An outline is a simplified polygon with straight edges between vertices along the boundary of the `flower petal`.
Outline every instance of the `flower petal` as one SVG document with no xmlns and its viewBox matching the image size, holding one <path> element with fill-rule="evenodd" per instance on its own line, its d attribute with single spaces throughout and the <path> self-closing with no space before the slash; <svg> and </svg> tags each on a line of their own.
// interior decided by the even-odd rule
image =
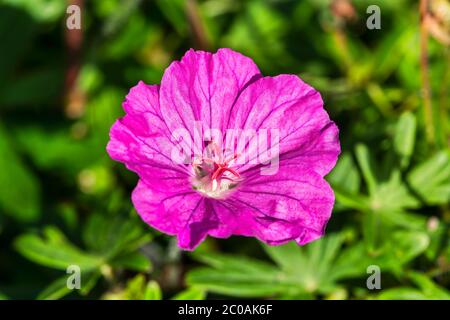
<svg viewBox="0 0 450 320">
<path fill-rule="evenodd" d="M 323 177 L 335 166 L 340 149 L 338 138 L 338 130 L 336 126 L 330 119 L 323 107 L 323 102 L 318 92 L 295 75 L 281 75 L 276 77 L 264 77 L 251 84 L 242 92 L 235 105 L 230 116 L 229 128 L 253 129 L 257 132 L 262 129 L 268 130 L 273 129 L 279 130 L 279 143 L 274 146 L 279 148 L 280 161 L 286 161 L 307 165 Z M 237 163 L 247 163 L 240 168 L 241 173 L 255 166 L 256 162 L 261 163 L 274 156 L 269 153 L 276 150 L 273 145 L 269 150 L 267 159 L 262 156 L 261 150 L 257 149 L 257 134 L 249 139 L 246 144 L 247 148 L 242 153 L 241 157 L 247 157 L 247 161 L 242 158 L 237 159 Z M 253 159 L 255 163 L 251 163 Z"/>
<path fill-rule="evenodd" d="M 110 140 L 107 146 L 107 150 L 110 156 L 115 160 L 125 163 L 128 169 L 135 171 L 140 177 L 148 180 L 148 181 L 163 177 L 188 177 L 184 166 L 178 166 L 171 160 L 171 153 L 174 145 L 171 141 L 171 134 L 159 111 L 159 86 L 153 85 L 147 85 L 141 81 L 136 86 L 131 89 L 124 102 L 123 106 L 127 114 L 123 117 L 115 122 L 110 131 Z"/>
<path fill-rule="evenodd" d="M 279 244 L 294 240 L 301 244 L 309 242 L 321 236 L 330 217 L 334 202 L 334 194 L 327 182 L 317 173 L 304 166 L 294 166 L 290 167 L 283 167 L 275 176 L 263 176 L 258 174 L 253 177 L 249 177 L 225 203 L 236 205 L 235 211 L 239 208 L 241 212 L 245 212 L 253 217 L 252 233 L 258 238 L 270 244 Z"/>
<path fill-rule="evenodd" d="M 193 126 L 195 121 L 200 121 L 203 129 L 209 128 L 223 130 L 226 119 L 241 91 L 252 81 L 260 76 L 260 72 L 252 60 L 240 54 L 229 49 L 220 49 L 214 54 L 207 52 L 191 50 L 189 50 L 180 61 L 173 62 L 166 70 L 162 79 L 160 94 L 161 112 L 171 130 L 182 128 L 187 129 L 193 138 Z"/>
<path fill-rule="evenodd" d="M 165 233 L 178 236 L 179 246 L 184 249 L 191 250 L 195 248 L 200 242 L 204 240 L 210 230 L 216 228 L 219 222 L 211 212 L 209 208 L 210 204 L 206 199 L 185 185 L 181 183 L 176 186 L 163 182 L 157 187 L 150 185 L 145 181 L 140 179 L 137 186 L 133 192 L 132 199 L 134 205 L 141 218 L 149 225 Z"/>
</svg>

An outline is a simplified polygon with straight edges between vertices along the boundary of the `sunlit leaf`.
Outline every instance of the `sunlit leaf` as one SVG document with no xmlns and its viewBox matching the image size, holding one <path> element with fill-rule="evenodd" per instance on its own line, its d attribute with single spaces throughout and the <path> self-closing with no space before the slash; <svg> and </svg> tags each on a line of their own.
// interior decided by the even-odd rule
<svg viewBox="0 0 450 320">
<path fill-rule="evenodd" d="M 207 297 L 205 291 L 199 288 L 195 287 L 191 287 L 179 293 L 172 298 L 174 300 L 203 300 Z"/>
<path fill-rule="evenodd" d="M 149 281 L 146 286 L 143 299 L 146 300 L 161 300 L 162 298 L 162 293 L 161 289 L 156 281 Z"/>
</svg>

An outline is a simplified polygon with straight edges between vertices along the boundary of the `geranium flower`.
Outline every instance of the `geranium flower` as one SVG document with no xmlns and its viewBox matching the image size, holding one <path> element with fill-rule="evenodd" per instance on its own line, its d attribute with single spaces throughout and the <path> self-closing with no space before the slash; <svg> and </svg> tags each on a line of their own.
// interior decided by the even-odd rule
<svg viewBox="0 0 450 320">
<path fill-rule="evenodd" d="M 132 201 L 138 213 L 147 224 L 169 235 L 176 235 L 180 248 L 192 250 L 207 237 L 227 238 L 233 235 L 255 237 L 271 245 L 278 245 L 293 240 L 302 245 L 321 237 L 331 214 L 334 202 L 334 193 L 323 177 L 335 166 L 340 149 L 337 128 L 324 109 L 320 93 L 294 75 L 281 75 L 274 77 L 264 77 L 251 59 L 229 49 L 220 49 L 214 54 L 208 52 L 189 50 L 181 60 L 173 62 L 165 71 L 160 85 L 147 85 L 141 81 L 131 89 L 123 104 L 126 115 L 115 122 L 111 129 L 107 151 L 113 159 L 122 162 L 139 176 L 139 181 L 132 194 Z M 260 148 L 260 134 L 248 136 L 248 132 L 265 133 L 268 141 L 266 151 Z M 193 148 L 188 138 L 195 140 L 199 133 L 203 135 Z M 237 140 L 229 139 L 232 132 Z M 232 150 L 240 143 L 240 150 Z M 174 160 L 176 154 L 182 155 Z"/>
</svg>

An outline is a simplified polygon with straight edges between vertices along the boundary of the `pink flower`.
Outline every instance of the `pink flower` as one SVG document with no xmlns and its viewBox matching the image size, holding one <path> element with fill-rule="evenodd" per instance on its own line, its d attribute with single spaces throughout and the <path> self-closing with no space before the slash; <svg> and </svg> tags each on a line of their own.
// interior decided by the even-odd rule
<svg viewBox="0 0 450 320">
<path fill-rule="evenodd" d="M 321 237 L 331 214 L 334 202 L 333 191 L 323 177 L 334 167 L 340 152 L 337 128 L 323 108 L 323 102 L 319 93 L 295 75 L 282 75 L 264 78 L 252 60 L 229 49 L 221 49 L 215 54 L 190 49 L 180 61 L 175 61 L 166 69 L 160 85 L 150 85 L 140 82 L 130 90 L 123 104 L 126 115 L 112 126 L 107 151 L 112 158 L 125 164 L 128 169 L 137 173 L 140 179 L 132 195 L 132 201 L 138 213 L 145 222 L 164 233 L 177 236 L 180 248 L 192 250 L 208 236 L 226 238 L 232 235 L 252 236 L 274 246 L 293 240 L 302 245 Z M 249 132 L 267 134 L 267 150 L 261 150 L 258 135 L 250 135 L 235 151 L 226 149 L 224 141 L 234 133 L 239 139 Z M 203 135 L 192 151 L 188 149 L 199 133 Z M 210 129 L 215 129 L 223 138 L 205 134 Z M 179 153 L 186 161 L 175 161 L 173 156 Z M 237 141 L 227 146 L 236 148 Z M 174 134 L 184 132 L 184 136 Z"/>
</svg>

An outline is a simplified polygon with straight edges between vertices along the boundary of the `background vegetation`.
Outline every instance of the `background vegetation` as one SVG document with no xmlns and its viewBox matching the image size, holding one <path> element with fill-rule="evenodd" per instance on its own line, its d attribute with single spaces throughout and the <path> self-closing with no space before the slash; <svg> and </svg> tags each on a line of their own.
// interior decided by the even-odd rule
<svg viewBox="0 0 450 320">
<path fill-rule="evenodd" d="M 82 31 L 66 31 L 67 2 L 62 0 L 0 0 L 0 243 L 0 297 L 6 299 L 111 299 L 210 298 L 233 297 L 299 299 L 325 298 L 344 299 L 449 299 L 450 242 L 449 237 L 450 207 L 450 124 L 449 120 L 450 56 L 449 48 L 450 6 L 448 0 L 430 0 L 420 19 L 420 2 L 410 0 L 260 0 L 186 0 L 132 0 L 70 1 L 82 6 Z M 268 247 L 251 238 L 233 237 L 227 240 L 208 239 L 195 253 L 180 252 L 174 239 L 157 232 L 140 221 L 131 204 L 130 194 L 137 181 L 136 175 L 109 159 L 105 151 L 110 125 L 123 114 L 121 103 L 129 88 L 138 82 L 159 83 L 164 70 L 172 60 L 177 59 L 190 47 L 214 50 L 228 46 L 253 58 L 265 74 L 295 73 L 321 91 L 331 118 L 338 123 L 343 151 L 336 168 L 327 178 L 335 189 L 337 203 L 325 237 L 301 248 L 293 244 L 277 247 Z M 66 267 L 72 264 L 80 265 L 82 272 L 82 289 L 71 291 L 66 288 Z M 381 9 L 381 30 L 366 29 L 366 7 L 376 3 Z M 378 265 L 381 269 L 382 290 L 367 290 L 368 265 Z"/>
</svg>

